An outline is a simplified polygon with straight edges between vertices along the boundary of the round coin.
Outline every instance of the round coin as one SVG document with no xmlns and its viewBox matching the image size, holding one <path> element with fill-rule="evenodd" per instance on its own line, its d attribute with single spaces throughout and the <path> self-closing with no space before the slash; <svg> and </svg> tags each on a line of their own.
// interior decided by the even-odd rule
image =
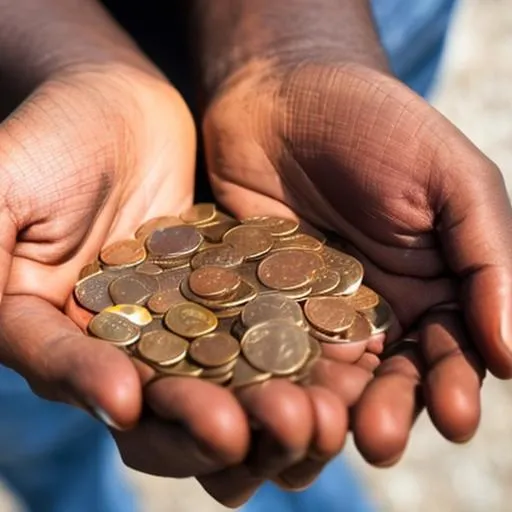
<svg viewBox="0 0 512 512">
<path fill-rule="evenodd" d="M 101 272 L 89 276 L 81 280 L 75 285 L 74 294 L 77 301 L 82 307 L 92 312 L 98 313 L 107 307 L 112 305 L 113 303 L 108 290 L 109 285 L 116 277 L 110 273 Z"/>
<path fill-rule="evenodd" d="M 244 357 L 240 356 L 237 360 L 234 368 L 231 382 L 229 387 L 232 389 L 236 389 L 264 382 L 270 379 L 273 375 L 269 372 L 262 372 L 252 366 Z"/>
<path fill-rule="evenodd" d="M 340 283 L 336 289 L 331 292 L 332 295 L 349 295 L 356 292 L 362 282 L 364 274 L 364 270 L 362 264 L 355 258 L 330 247 L 323 247 L 321 254 L 326 266 L 335 270 L 340 274 Z"/>
<path fill-rule="evenodd" d="M 160 365 L 156 367 L 157 370 L 161 376 L 161 377 L 166 376 L 194 377 L 200 377 L 204 369 L 200 367 L 191 362 L 186 359 L 184 359 L 178 363 L 174 365 L 168 366 L 164 366 Z"/>
<path fill-rule="evenodd" d="M 150 362 L 163 366 L 167 366 L 176 364 L 185 358 L 187 351 L 189 345 L 187 341 L 169 332 L 161 330 L 156 330 L 143 334 L 137 346 L 137 351 L 142 358 Z"/>
<path fill-rule="evenodd" d="M 103 248 L 100 253 L 100 260 L 106 265 L 114 267 L 129 267 L 137 265 L 145 260 L 146 254 L 144 246 L 137 240 L 122 240 L 113 243 Z"/>
<path fill-rule="evenodd" d="M 204 380 L 212 383 L 222 385 L 220 384 L 225 384 L 230 381 L 232 377 L 234 372 L 232 371 L 225 373 L 226 374 L 210 377 L 205 377 L 205 373 L 204 370 L 201 376 Z"/>
<path fill-rule="evenodd" d="M 214 247 L 201 251 L 194 256 L 191 261 L 191 268 L 196 269 L 205 266 L 213 266 L 227 268 L 235 268 L 242 264 L 244 258 L 241 252 L 229 245 L 224 244 L 218 247 Z"/>
<path fill-rule="evenodd" d="M 146 241 L 146 246 L 152 257 L 168 257 L 177 258 L 189 256 L 197 251 L 203 240 L 202 236 L 194 226 L 185 225 L 164 228 L 155 230 L 149 235 Z"/>
<path fill-rule="evenodd" d="M 177 334 L 186 338 L 195 338 L 209 333 L 215 330 L 219 321 L 212 312 L 198 304 L 191 302 L 180 302 L 182 303 L 173 304 L 166 314 L 164 318 L 165 325 L 172 331 Z"/>
<path fill-rule="evenodd" d="M 215 218 L 216 214 L 216 209 L 214 204 L 206 203 L 200 203 L 194 205 L 180 215 L 182 221 L 193 225 L 206 223 L 210 221 Z"/>
<path fill-rule="evenodd" d="M 183 298 L 181 294 L 178 290 L 172 289 L 168 289 L 156 293 L 151 296 L 147 302 L 147 308 L 154 314 L 158 315 L 162 315 L 166 313 L 172 305 L 179 302 L 183 302 Z"/>
<path fill-rule="evenodd" d="M 240 225 L 229 230 L 223 237 L 223 242 L 234 247 L 242 254 L 244 258 L 249 260 L 258 258 L 269 252 L 273 246 L 274 240 L 270 232 L 264 228 L 248 225 Z"/>
<path fill-rule="evenodd" d="M 95 336 L 118 346 L 126 346 L 137 342 L 140 336 L 141 332 L 139 327 L 135 325 L 125 318 L 117 314 L 103 312 L 94 316 L 89 323 L 88 328 L 90 333 Z"/>
<path fill-rule="evenodd" d="M 154 276 L 161 274 L 164 270 L 156 264 L 154 263 L 148 262 L 144 262 L 136 267 L 135 271 L 136 273 Z"/>
<path fill-rule="evenodd" d="M 279 320 L 270 320 L 248 329 L 242 338 L 241 345 L 243 353 L 250 364 L 261 371 L 270 373 L 274 375 L 289 375 L 300 369 L 307 360 L 310 350 L 308 336 L 304 329 L 287 321 Z"/>
<path fill-rule="evenodd" d="M 315 251 L 319 251 L 323 248 L 323 243 L 315 238 L 309 235 L 299 233 L 291 236 L 279 239 L 275 241 L 274 246 L 272 250 L 274 252 L 282 250 L 290 249 L 294 249 Z"/>
<path fill-rule="evenodd" d="M 346 299 L 350 304 L 356 311 L 361 311 L 368 310 L 374 308 L 378 305 L 379 301 L 379 296 L 374 291 L 367 287 L 363 285 L 361 285 L 356 292 L 352 295 L 346 297 Z"/>
<path fill-rule="evenodd" d="M 260 216 L 258 217 L 252 217 L 241 220 L 243 224 L 250 225 L 267 229 L 272 235 L 278 237 L 291 235 L 297 231 L 299 227 L 299 224 L 296 220 L 283 218 L 270 216 Z"/>
<path fill-rule="evenodd" d="M 356 313 L 354 321 L 350 327 L 342 334 L 348 342 L 354 342 L 363 341 L 369 339 L 372 335 L 372 326 L 369 321 L 367 317 L 360 313 Z"/>
<path fill-rule="evenodd" d="M 323 268 L 315 272 L 311 284 L 312 290 L 310 295 L 321 295 L 326 294 L 336 289 L 340 283 L 341 279 L 340 274 L 335 270 L 328 268 Z"/>
<path fill-rule="evenodd" d="M 168 290 L 179 290 L 180 283 L 187 278 L 191 270 L 187 268 L 185 269 L 175 269 L 165 270 L 163 273 L 156 276 L 159 285 L 159 289 L 163 291 Z"/>
<path fill-rule="evenodd" d="M 88 264 L 83 267 L 80 272 L 78 278 L 80 280 L 85 279 L 85 278 L 90 276 L 101 272 L 102 270 L 100 265 L 98 261 L 94 261 L 94 262 Z"/>
<path fill-rule="evenodd" d="M 229 362 L 221 366 L 216 367 L 206 368 L 202 371 L 201 377 L 206 378 L 211 378 L 216 377 L 227 374 L 232 371 L 235 366 L 237 362 L 237 357 Z"/>
<path fill-rule="evenodd" d="M 146 239 L 154 230 L 181 225 L 184 223 L 178 217 L 168 216 L 163 216 L 161 217 L 157 217 L 149 220 L 140 226 L 137 230 L 135 234 L 135 238 L 143 242 L 146 240 Z"/>
<path fill-rule="evenodd" d="M 110 306 L 103 310 L 103 312 L 111 313 L 120 315 L 127 319 L 134 324 L 138 326 L 143 327 L 150 324 L 153 319 L 149 311 L 145 308 L 141 306 L 132 304 L 120 304 L 116 305 Z"/>
<path fill-rule="evenodd" d="M 212 243 L 220 243 L 225 233 L 235 226 L 239 224 L 236 220 L 226 220 L 222 222 L 218 222 L 214 224 L 203 226 L 198 227 L 205 240 Z"/>
<path fill-rule="evenodd" d="M 240 350 L 240 346 L 237 340 L 225 332 L 215 332 L 195 339 L 191 344 L 189 350 L 189 356 L 197 363 L 202 366 L 209 367 L 216 367 L 225 365 L 238 357 Z"/>
<path fill-rule="evenodd" d="M 242 281 L 240 277 L 237 273 L 225 268 L 219 267 L 208 266 L 194 270 L 189 277 L 189 286 L 191 291 L 195 294 L 203 298 L 209 299 L 213 299 L 225 297 L 234 294 L 240 286 Z"/>
<path fill-rule="evenodd" d="M 308 299 L 304 306 L 304 312 L 307 319 L 315 329 L 328 334 L 338 334 L 348 329 L 354 321 L 355 317 L 355 311 L 342 297 L 314 297 Z"/>
<path fill-rule="evenodd" d="M 387 301 L 381 297 L 379 297 L 379 302 L 377 306 L 371 309 L 360 311 L 370 322 L 372 330 L 372 335 L 383 333 L 387 331 L 393 322 L 394 318 L 393 310 Z"/>
<path fill-rule="evenodd" d="M 297 303 L 283 295 L 278 293 L 267 294 L 258 296 L 247 304 L 245 306 L 241 314 L 241 319 L 245 327 L 250 328 L 257 324 L 270 320 L 287 320 L 297 325 L 302 325 L 304 320 L 301 308 Z"/>
<path fill-rule="evenodd" d="M 108 289 L 111 297 L 115 304 L 137 304 L 141 305 L 145 303 L 149 297 L 158 291 L 158 282 L 155 277 L 142 274 L 127 274 L 119 277 L 111 282 Z"/>
</svg>

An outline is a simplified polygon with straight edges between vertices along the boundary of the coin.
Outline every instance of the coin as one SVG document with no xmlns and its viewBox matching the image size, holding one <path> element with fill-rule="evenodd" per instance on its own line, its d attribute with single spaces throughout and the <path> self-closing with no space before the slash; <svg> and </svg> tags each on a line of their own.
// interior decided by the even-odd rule
<svg viewBox="0 0 512 512">
<path fill-rule="evenodd" d="M 279 320 L 288 320 L 297 325 L 302 325 L 304 320 L 301 308 L 297 303 L 283 295 L 278 293 L 260 295 L 244 306 L 241 315 L 241 319 L 245 327 L 249 328 L 264 321 L 276 319 Z"/>
<path fill-rule="evenodd" d="M 135 270 L 136 273 L 154 276 L 161 274 L 164 271 L 161 267 L 154 263 L 148 262 L 147 261 L 137 266 Z"/>
<path fill-rule="evenodd" d="M 167 289 L 156 293 L 151 296 L 147 302 L 147 307 L 152 313 L 157 315 L 161 315 L 165 314 L 172 305 L 179 302 L 183 302 L 183 297 L 179 291 L 174 289 Z"/>
<path fill-rule="evenodd" d="M 79 281 L 86 278 L 90 276 L 101 272 L 102 270 L 100 265 L 98 261 L 97 260 L 84 266 L 81 270 L 78 277 Z"/>
<path fill-rule="evenodd" d="M 194 205 L 180 215 L 181 220 L 189 224 L 197 225 L 205 223 L 215 218 L 216 213 L 216 209 L 214 204 L 204 203 L 200 203 Z"/>
<path fill-rule="evenodd" d="M 297 231 L 299 227 L 298 222 L 292 219 L 268 216 L 261 216 L 242 219 L 242 223 L 248 225 L 264 228 L 270 232 L 274 236 L 280 237 L 283 236 L 291 235 Z"/>
<path fill-rule="evenodd" d="M 202 366 L 209 367 L 216 367 L 224 365 L 237 358 L 240 352 L 240 346 L 237 340 L 228 334 L 221 332 L 217 332 L 196 338 L 191 344 L 189 350 L 189 356 L 197 363 Z"/>
<path fill-rule="evenodd" d="M 242 254 L 244 258 L 249 260 L 258 258 L 264 255 L 270 251 L 274 242 L 271 233 L 265 229 L 248 225 L 241 225 L 231 228 L 223 237 L 223 242 L 236 248 Z"/>
<path fill-rule="evenodd" d="M 191 291 L 195 294 L 203 298 L 209 299 L 213 299 L 225 297 L 234 294 L 240 286 L 242 281 L 240 277 L 237 273 L 225 268 L 219 267 L 207 266 L 195 270 L 190 274 L 188 283 Z"/>
<path fill-rule="evenodd" d="M 187 341 L 169 332 L 161 330 L 157 330 L 143 334 L 137 346 L 138 353 L 147 361 L 163 366 L 167 366 L 176 364 L 185 358 L 187 351 L 189 345 Z"/>
<path fill-rule="evenodd" d="M 204 372 L 205 374 L 204 370 L 201 376 L 202 376 L 202 378 L 209 382 L 217 384 L 224 384 L 230 381 L 232 377 L 234 372 L 232 371 L 226 373 L 222 375 L 211 377 L 205 377 Z"/>
<path fill-rule="evenodd" d="M 289 375 L 300 369 L 307 360 L 309 353 L 309 342 L 307 333 L 300 327 L 287 321 L 279 320 L 270 320 L 256 325 L 245 332 L 241 342 L 242 352 L 251 365 L 263 372 L 268 372 L 274 375 Z"/>
<path fill-rule="evenodd" d="M 119 304 L 117 305 L 109 306 L 102 311 L 105 312 L 117 314 L 127 319 L 134 324 L 140 327 L 143 327 L 151 323 L 153 319 L 149 311 L 145 308 L 141 306 L 132 304 Z"/>
<path fill-rule="evenodd" d="M 146 246 L 149 252 L 152 257 L 171 257 L 176 258 L 189 256 L 195 252 L 199 247 L 203 239 L 201 235 L 194 226 L 185 225 L 164 228 L 155 230 L 149 235 L 146 241 Z"/>
<path fill-rule="evenodd" d="M 379 297 L 379 302 L 377 306 L 371 309 L 361 311 L 370 322 L 372 330 L 372 335 L 380 334 L 388 330 L 392 323 L 394 316 L 391 306 L 381 297 Z"/>
<path fill-rule="evenodd" d="M 188 278 L 190 271 L 189 269 L 174 269 L 170 270 L 167 270 L 157 276 L 156 277 L 159 287 L 159 289 L 163 291 L 168 290 L 179 290 L 180 284 L 183 280 Z"/>
<path fill-rule="evenodd" d="M 167 376 L 190 377 L 200 377 L 204 369 L 189 361 L 185 359 L 175 365 L 169 366 L 159 366 L 155 369 L 159 372 L 161 377 Z"/>
<path fill-rule="evenodd" d="M 379 296 L 372 290 L 366 286 L 361 285 L 357 291 L 352 295 L 346 297 L 346 299 L 355 310 L 360 311 L 366 310 L 374 308 L 378 305 L 379 301 Z"/>
<path fill-rule="evenodd" d="M 117 267 L 121 266 L 126 267 L 134 266 L 144 261 L 146 254 L 144 246 L 138 240 L 122 240 L 113 243 L 103 248 L 100 252 L 100 258 L 103 263 L 108 266 Z"/>
<path fill-rule="evenodd" d="M 213 243 L 218 243 L 222 242 L 223 235 L 232 228 L 239 224 L 236 220 L 228 220 L 209 225 L 197 227 L 203 236 L 206 241 Z"/>
<path fill-rule="evenodd" d="M 222 309 L 215 311 L 215 313 L 219 321 L 225 319 L 232 319 L 240 314 L 242 308 L 239 306 L 238 306 L 230 308 Z"/>
<path fill-rule="evenodd" d="M 273 375 L 269 372 L 262 372 L 250 365 L 244 357 L 239 357 L 236 361 L 230 385 L 230 388 L 235 389 L 264 382 L 270 379 Z"/>
<path fill-rule="evenodd" d="M 198 296 L 191 291 L 187 281 L 182 281 L 180 288 L 182 295 L 189 300 L 200 304 L 216 312 L 228 309 L 236 308 L 248 302 L 257 296 L 257 291 L 248 283 L 243 280 L 233 296 L 226 299 L 216 301 L 212 300 L 204 299 Z"/>
<path fill-rule="evenodd" d="M 196 254 L 191 261 L 191 268 L 196 269 L 205 266 L 213 266 L 227 268 L 235 268 L 242 264 L 244 258 L 241 252 L 229 245 L 225 244 L 218 247 L 207 249 Z"/>
<path fill-rule="evenodd" d="M 128 274 L 117 278 L 111 282 L 108 289 L 111 297 L 115 304 L 135 304 L 142 305 L 146 303 L 147 299 L 157 291 L 159 287 L 156 278 L 152 276 L 141 274 Z"/>
<path fill-rule="evenodd" d="M 137 230 L 135 234 L 135 238 L 143 242 L 144 242 L 150 233 L 157 229 L 161 229 L 174 226 L 183 225 L 183 221 L 176 217 L 170 216 L 163 216 L 161 217 L 157 217 L 149 220 L 140 226 Z"/>
<path fill-rule="evenodd" d="M 314 272 L 322 268 L 324 265 L 322 258 L 317 254 L 313 252 L 294 250 L 288 250 L 275 253 L 267 257 L 259 264 L 257 272 L 258 278 L 265 286 L 278 290 L 292 290 L 306 286 L 312 279 Z"/>
<path fill-rule="evenodd" d="M 166 314 L 164 320 L 166 327 L 175 333 L 186 338 L 195 338 L 214 331 L 217 326 L 218 322 L 217 318 L 212 312 L 198 304 L 191 302 L 180 302 L 182 303 L 173 304 Z"/>
<path fill-rule="evenodd" d="M 337 288 L 340 283 L 341 279 L 340 274 L 335 270 L 328 268 L 323 268 L 315 271 L 311 284 L 312 288 L 311 295 L 322 295 L 331 292 Z"/>
<path fill-rule="evenodd" d="M 314 328 L 328 334 L 338 334 L 348 329 L 354 321 L 355 317 L 355 311 L 343 298 L 337 297 L 314 297 L 308 299 L 304 306 L 304 312 L 307 319 Z"/>
<path fill-rule="evenodd" d="M 139 327 L 135 325 L 125 318 L 117 314 L 103 312 L 94 316 L 89 323 L 88 328 L 90 333 L 99 338 L 119 346 L 126 346 L 137 342 L 140 336 L 141 332 Z"/>
<path fill-rule="evenodd" d="M 153 317 L 152 321 L 141 329 L 142 333 L 143 334 L 149 332 L 162 330 L 166 330 L 163 323 L 163 318 L 161 317 Z"/>
<path fill-rule="evenodd" d="M 272 250 L 274 252 L 282 250 L 293 249 L 319 251 L 323 248 L 323 243 L 311 236 L 302 233 L 298 233 L 288 237 L 280 238 L 274 242 Z"/>
<path fill-rule="evenodd" d="M 356 292 L 362 282 L 364 271 L 361 263 L 351 256 L 336 250 L 330 247 L 324 246 L 321 253 L 326 266 L 339 272 L 341 280 L 339 286 L 330 294 L 337 295 L 349 295 Z"/>
<path fill-rule="evenodd" d="M 165 257 L 161 258 L 149 257 L 148 262 L 155 264 L 162 268 L 164 270 L 171 270 L 188 269 L 190 266 L 190 260 L 187 258 L 179 258 Z"/>
<path fill-rule="evenodd" d="M 109 294 L 108 287 L 111 282 L 115 279 L 115 275 L 109 273 L 101 272 L 89 276 L 81 280 L 75 285 L 74 294 L 77 301 L 82 307 L 92 312 L 98 313 L 107 307 L 113 304 L 112 300 Z"/>
<path fill-rule="evenodd" d="M 221 376 L 231 372 L 235 366 L 237 362 L 237 358 L 234 359 L 225 364 L 221 366 L 216 367 L 204 368 L 201 376 L 204 378 L 209 378 Z"/>
<path fill-rule="evenodd" d="M 356 313 L 354 321 L 350 327 L 342 334 L 348 341 L 352 342 L 356 342 L 365 340 L 369 339 L 372 335 L 372 326 L 369 321 L 367 317 L 360 313 Z"/>
</svg>

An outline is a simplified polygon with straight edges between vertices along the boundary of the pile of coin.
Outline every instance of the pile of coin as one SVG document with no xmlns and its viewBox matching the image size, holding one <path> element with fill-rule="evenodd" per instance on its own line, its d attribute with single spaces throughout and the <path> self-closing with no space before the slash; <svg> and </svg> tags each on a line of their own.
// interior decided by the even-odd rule
<svg viewBox="0 0 512 512">
<path fill-rule="evenodd" d="M 136 231 L 134 239 L 118 241 L 102 249 L 97 260 L 83 268 L 75 288 L 75 298 L 83 308 L 95 313 L 88 326 L 89 334 L 121 348 L 155 368 L 158 377 L 167 375 L 197 377 L 234 388 L 262 382 L 273 377 L 287 378 L 297 382 L 307 382 L 309 370 L 320 355 L 322 343 L 348 343 L 367 340 L 371 335 L 387 331 L 393 314 L 385 300 L 363 284 L 363 267 L 356 259 L 326 244 L 325 240 L 303 232 L 295 220 L 272 217 L 255 217 L 238 221 L 219 211 L 211 204 L 198 204 L 178 217 L 160 217 L 149 220 Z"/>
</svg>

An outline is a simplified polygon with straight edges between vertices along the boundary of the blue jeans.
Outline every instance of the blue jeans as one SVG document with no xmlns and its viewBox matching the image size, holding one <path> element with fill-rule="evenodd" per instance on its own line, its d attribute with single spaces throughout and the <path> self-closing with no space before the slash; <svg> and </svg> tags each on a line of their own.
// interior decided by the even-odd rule
<svg viewBox="0 0 512 512">
<path fill-rule="evenodd" d="M 34 396 L 21 378 L 9 370 L 0 366 L 0 410 L 2 414 L 0 425 L 0 475 L 25 503 L 29 510 L 36 512 L 131 512 L 136 510 L 135 500 L 122 475 L 119 457 L 106 429 L 83 413 L 64 405 L 43 401 Z M 375 16 L 382 40 L 389 54 L 392 67 L 397 76 L 422 95 L 426 95 L 431 87 L 440 61 L 448 22 L 455 0 L 373 0 Z M 300 493 L 286 493 L 267 483 L 244 508 L 244 512 L 276 511 L 283 512 L 368 512 L 374 509 L 357 479 L 341 456 L 331 463 L 312 487 Z"/>
</svg>

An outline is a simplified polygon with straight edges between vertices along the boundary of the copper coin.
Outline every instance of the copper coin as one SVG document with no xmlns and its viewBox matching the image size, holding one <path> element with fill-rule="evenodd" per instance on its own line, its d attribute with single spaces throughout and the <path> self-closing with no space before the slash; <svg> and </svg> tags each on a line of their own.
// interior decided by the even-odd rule
<svg viewBox="0 0 512 512">
<path fill-rule="evenodd" d="M 341 279 L 339 286 L 331 293 L 337 295 L 348 295 L 356 292 L 362 282 L 364 274 L 364 270 L 363 267 L 359 261 L 351 256 L 329 247 L 324 247 L 321 252 L 322 257 L 327 267 L 338 271 Z"/>
<path fill-rule="evenodd" d="M 179 290 L 180 285 L 183 280 L 187 280 L 190 273 L 190 269 L 174 269 L 170 270 L 167 270 L 157 276 L 156 276 L 159 286 L 160 290 L 164 291 L 167 290 Z"/>
<path fill-rule="evenodd" d="M 154 276 L 161 274 L 164 271 L 161 267 L 154 263 L 148 262 L 144 262 L 136 267 L 135 271 L 136 273 Z"/>
<path fill-rule="evenodd" d="M 174 365 L 170 366 L 158 366 L 157 369 L 161 376 L 168 376 L 191 377 L 200 377 L 203 371 L 203 369 L 192 362 L 186 359 L 185 359 Z"/>
<path fill-rule="evenodd" d="M 141 357 L 148 361 L 159 365 L 166 366 L 176 364 L 185 358 L 189 345 L 187 341 L 169 332 L 161 330 L 149 332 L 143 335 L 138 343 L 137 350 Z"/>
<path fill-rule="evenodd" d="M 237 362 L 237 358 L 234 359 L 227 363 L 221 366 L 209 368 L 204 368 L 204 369 L 201 375 L 202 378 L 212 378 L 221 376 L 231 372 L 235 366 Z"/>
<path fill-rule="evenodd" d="M 257 271 L 258 279 L 266 286 L 278 290 L 291 290 L 305 286 L 311 281 L 315 271 L 323 268 L 324 264 L 323 260 L 317 253 L 313 252 L 293 250 L 288 250 L 272 254 L 263 260 L 260 264 Z"/>
<path fill-rule="evenodd" d="M 204 380 L 219 385 L 228 383 L 231 379 L 233 375 L 234 372 L 232 371 L 225 373 L 225 374 L 212 377 L 205 377 L 204 374 L 204 370 L 201 376 Z"/>
<path fill-rule="evenodd" d="M 240 346 L 237 340 L 228 334 L 223 332 L 216 332 L 196 338 L 191 344 L 189 350 L 189 356 L 198 364 L 205 367 L 216 367 L 224 365 L 237 358 L 240 352 Z"/>
<path fill-rule="evenodd" d="M 314 297 L 307 300 L 304 307 L 304 312 L 307 319 L 315 329 L 330 334 L 338 334 L 348 329 L 354 321 L 355 317 L 355 311 L 342 297 Z"/>
<path fill-rule="evenodd" d="M 379 297 L 379 302 L 377 306 L 371 309 L 360 311 L 370 322 L 372 330 L 372 335 L 374 335 L 386 332 L 392 324 L 394 319 L 394 314 L 390 304 L 381 297 Z"/>
<path fill-rule="evenodd" d="M 137 230 L 135 234 L 136 239 L 141 240 L 143 243 L 149 235 L 155 230 L 170 227 L 176 226 L 183 225 L 183 221 L 176 217 L 170 216 L 163 216 L 161 217 L 157 217 L 149 220 L 140 226 Z"/>
<path fill-rule="evenodd" d="M 193 224 L 193 225 L 205 223 L 215 218 L 216 212 L 216 208 L 214 204 L 206 203 L 200 203 L 192 206 L 187 210 L 180 215 L 181 220 L 189 224 Z"/>
<path fill-rule="evenodd" d="M 144 246 L 138 240 L 122 240 L 113 243 L 103 248 L 100 253 L 100 260 L 106 265 L 114 267 L 122 266 L 127 267 L 134 266 L 144 261 L 146 254 Z"/>
<path fill-rule="evenodd" d="M 232 228 L 239 224 L 236 220 L 228 220 L 210 225 L 198 227 L 205 240 L 212 243 L 218 243 L 222 242 L 223 235 Z"/>
<path fill-rule="evenodd" d="M 323 243 L 312 236 L 301 233 L 299 233 L 288 237 L 280 238 L 274 242 L 272 250 L 274 252 L 282 250 L 293 249 L 303 250 L 320 251 L 323 247 Z"/>
<path fill-rule="evenodd" d="M 83 267 L 80 272 L 78 278 L 80 280 L 84 279 L 92 275 L 100 273 L 102 270 L 100 265 L 98 261 L 94 261 L 94 262 L 88 264 Z"/>
<path fill-rule="evenodd" d="M 362 284 L 357 291 L 352 295 L 346 297 L 346 299 L 350 304 L 356 311 L 361 311 L 368 310 L 374 308 L 378 305 L 379 301 L 379 297 L 374 291 L 367 287 Z"/>
<path fill-rule="evenodd" d="M 249 328 L 259 323 L 274 319 L 283 320 L 288 320 L 297 325 L 302 325 L 304 320 L 301 308 L 297 303 L 283 295 L 278 293 L 270 294 L 260 295 L 244 306 L 241 315 L 241 319 L 244 325 Z"/>
<path fill-rule="evenodd" d="M 354 321 L 352 324 L 343 334 L 347 341 L 354 342 L 362 341 L 367 340 L 372 336 L 372 326 L 369 321 L 367 317 L 360 313 L 356 313 Z"/>
<path fill-rule="evenodd" d="M 221 298 L 235 293 L 240 286 L 242 281 L 240 277 L 237 273 L 225 268 L 208 266 L 194 270 L 189 277 L 189 286 L 191 291 L 202 298 L 211 299 Z"/>
<path fill-rule="evenodd" d="M 183 225 L 160 229 L 153 231 L 146 241 L 146 246 L 149 252 L 152 257 L 171 257 L 176 258 L 189 256 L 196 252 L 204 239 L 194 226 Z"/>
<path fill-rule="evenodd" d="M 137 342 L 140 336 L 141 332 L 139 327 L 135 325 L 125 318 L 116 314 L 103 312 L 93 317 L 88 326 L 89 332 L 95 336 L 118 346 L 126 346 Z"/>
<path fill-rule="evenodd" d="M 207 249 L 196 254 L 191 261 L 191 268 L 196 269 L 205 266 L 214 266 L 226 268 L 235 268 L 241 265 L 244 259 L 242 253 L 230 245 L 225 244 L 218 247 Z"/>
<path fill-rule="evenodd" d="M 111 282 L 117 277 L 111 273 L 99 272 L 101 273 L 94 274 L 81 280 L 75 285 L 74 294 L 77 301 L 82 307 L 92 312 L 98 313 L 107 307 L 113 304 L 112 300 L 109 294 L 108 287 Z"/>
<path fill-rule="evenodd" d="M 172 305 L 179 302 L 183 302 L 183 298 L 179 290 L 171 289 L 167 289 L 156 293 L 151 296 L 147 302 L 147 308 L 153 313 L 157 315 L 162 315 L 166 313 Z"/>
<path fill-rule="evenodd" d="M 166 327 L 175 333 L 186 338 L 195 338 L 210 333 L 216 329 L 218 322 L 217 318 L 212 312 L 198 304 L 190 302 L 180 302 L 182 303 L 173 304 L 166 314 L 164 320 Z"/>
<path fill-rule="evenodd" d="M 312 288 L 311 295 L 319 295 L 326 294 L 333 291 L 338 287 L 341 281 L 340 274 L 335 270 L 328 268 L 323 268 L 315 272 L 311 284 Z"/>
<path fill-rule="evenodd" d="M 273 375 L 269 372 L 262 372 L 255 368 L 243 357 L 239 357 L 234 368 L 230 388 L 235 389 L 264 382 L 270 379 Z"/>
<path fill-rule="evenodd" d="M 158 282 L 155 277 L 142 274 L 126 274 L 112 281 L 109 286 L 109 292 L 112 299 L 115 304 L 137 304 L 144 305 L 151 295 L 158 291 Z"/>
<path fill-rule="evenodd" d="M 242 281 L 239 287 L 236 291 L 234 295 L 229 298 L 215 301 L 210 299 L 204 299 L 198 296 L 191 291 L 186 281 L 183 281 L 180 287 L 181 292 L 184 297 L 191 301 L 196 302 L 216 312 L 237 308 L 245 304 L 256 297 L 257 293 L 255 289 L 249 284 L 244 281 Z"/>
<path fill-rule="evenodd" d="M 299 224 L 296 220 L 270 216 L 261 216 L 257 217 L 252 217 L 241 220 L 243 224 L 264 228 L 270 232 L 274 236 L 278 237 L 291 235 L 297 231 L 299 227 Z"/>
<path fill-rule="evenodd" d="M 119 304 L 117 305 L 109 306 L 102 311 L 106 312 L 120 315 L 127 319 L 134 324 L 140 327 L 143 327 L 151 323 L 153 319 L 149 311 L 145 308 L 141 306 L 132 304 Z"/>
<path fill-rule="evenodd" d="M 228 244 L 236 248 L 242 254 L 244 258 L 249 260 L 258 258 L 269 252 L 273 246 L 274 240 L 270 232 L 265 229 L 249 225 L 240 225 L 231 229 L 224 235 L 223 239 L 224 243 Z"/>
</svg>

